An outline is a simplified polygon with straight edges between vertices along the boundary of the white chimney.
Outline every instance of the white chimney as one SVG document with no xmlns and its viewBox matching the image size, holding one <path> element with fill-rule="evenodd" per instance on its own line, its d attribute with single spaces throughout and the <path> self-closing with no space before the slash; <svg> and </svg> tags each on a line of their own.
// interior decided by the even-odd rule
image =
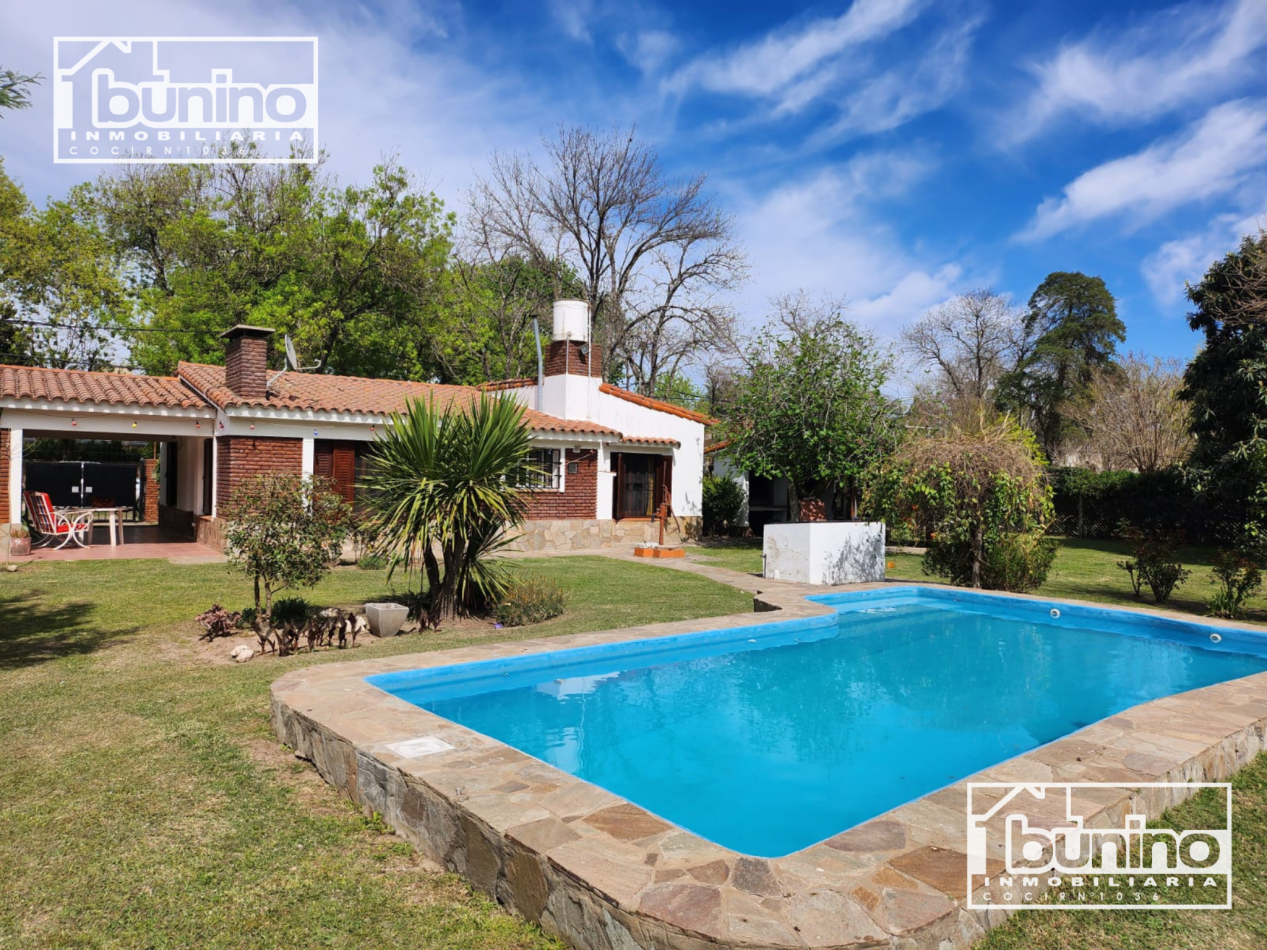
<svg viewBox="0 0 1267 950">
<path fill-rule="evenodd" d="M 553 302 L 553 327 L 552 340 L 557 341 L 571 340 L 588 343 L 590 323 L 588 303 L 580 300 L 558 300 Z"/>
</svg>

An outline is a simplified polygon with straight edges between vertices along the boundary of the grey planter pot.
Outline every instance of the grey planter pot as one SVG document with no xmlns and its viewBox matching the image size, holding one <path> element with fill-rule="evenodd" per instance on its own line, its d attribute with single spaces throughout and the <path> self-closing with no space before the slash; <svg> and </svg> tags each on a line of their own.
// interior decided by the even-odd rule
<svg viewBox="0 0 1267 950">
<path fill-rule="evenodd" d="M 398 634 L 407 619 L 408 610 L 406 606 L 390 602 L 385 603 L 369 603 L 365 605 L 366 616 L 371 634 L 377 637 L 392 637 Z"/>
</svg>

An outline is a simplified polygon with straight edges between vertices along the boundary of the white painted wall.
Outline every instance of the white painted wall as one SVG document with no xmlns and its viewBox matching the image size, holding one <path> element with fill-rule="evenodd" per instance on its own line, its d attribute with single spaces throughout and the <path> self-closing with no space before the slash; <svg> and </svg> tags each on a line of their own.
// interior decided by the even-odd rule
<svg viewBox="0 0 1267 950">
<path fill-rule="evenodd" d="M 763 553 L 765 577 L 811 584 L 835 585 L 883 581 L 885 576 L 885 526 L 883 522 L 807 522 L 790 524 L 768 524 L 764 530 Z"/>
<path fill-rule="evenodd" d="M 185 437 L 177 440 L 178 446 L 176 507 L 200 515 L 209 515 L 210 511 L 203 511 L 203 493 L 204 473 L 203 464 L 204 438 Z"/>
</svg>

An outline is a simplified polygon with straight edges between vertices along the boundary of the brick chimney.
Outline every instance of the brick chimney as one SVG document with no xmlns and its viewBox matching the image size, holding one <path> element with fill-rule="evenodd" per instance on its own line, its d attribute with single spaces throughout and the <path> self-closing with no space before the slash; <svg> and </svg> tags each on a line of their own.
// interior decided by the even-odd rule
<svg viewBox="0 0 1267 950">
<path fill-rule="evenodd" d="M 602 348 L 590 342 L 590 329 L 589 308 L 587 302 L 574 300 L 560 300 L 553 303 L 553 334 L 544 361 L 544 376 L 553 376 L 567 374 L 602 378 Z"/>
<path fill-rule="evenodd" d="M 267 396 L 268 369 L 267 365 L 268 339 L 275 331 L 271 329 L 238 324 L 220 336 L 227 340 L 226 359 L 226 382 L 230 390 L 241 398 L 263 398 Z"/>
</svg>

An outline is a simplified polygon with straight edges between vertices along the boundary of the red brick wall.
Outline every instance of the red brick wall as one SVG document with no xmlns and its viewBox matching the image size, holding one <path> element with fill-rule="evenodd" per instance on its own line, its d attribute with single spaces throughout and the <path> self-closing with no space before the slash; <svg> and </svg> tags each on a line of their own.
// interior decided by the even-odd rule
<svg viewBox="0 0 1267 950">
<path fill-rule="evenodd" d="M 581 354 L 582 342 L 571 340 L 551 342 L 544 359 L 544 374 L 548 376 L 568 374 L 586 376 L 588 367 L 590 376 L 602 378 L 602 347 L 594 345 L 587 364 L 587 357 Z"/>
<path fill-rule="evenodd" d="M 582 450 L 568 450 L 564 454 L 564 464 L 577 463 L 579 471 L 575 474 L 564 473 L 564 491 L 535 491 L 527 493 L 527 519 L 534 520 L 595 519 L 597 502 L 597 451 L 592 449 Z"/>
<path fill-rule="evenodd" d="M 269 371 L 267 367 L 268 341 L 266 337 L 255 335 L 241 335 L 230 340 L 226 350 L 226 384 L 236 395 L 249 398 L 262 398 L 266 396 Z"/>
<path fill-rule="evenodd" d="M 159 498 L 160 485 L 155 476 L 155 471 L 158 465 L 158 459 L 152 458 L 143 459 L 143 466 L 144 520 L 148 522 L 158 522 Z"/>
<path fill-rule="evenodd" d="M 217 465 L 216 479 L 217 503 L 219 507 L 227 503 L 236 487 L 254 475 L 272 473 L 285 473 L 297 475 L 302 474 L 302 439 L 239 437 L 216 437 Z"/>
<path fill-rule="evenodd" d="M 10 450 L 10 429 L 0 429 L 0 523 L 9 523 L 12 515 L 9 509 L 9 494 Z"/>
</svg>

